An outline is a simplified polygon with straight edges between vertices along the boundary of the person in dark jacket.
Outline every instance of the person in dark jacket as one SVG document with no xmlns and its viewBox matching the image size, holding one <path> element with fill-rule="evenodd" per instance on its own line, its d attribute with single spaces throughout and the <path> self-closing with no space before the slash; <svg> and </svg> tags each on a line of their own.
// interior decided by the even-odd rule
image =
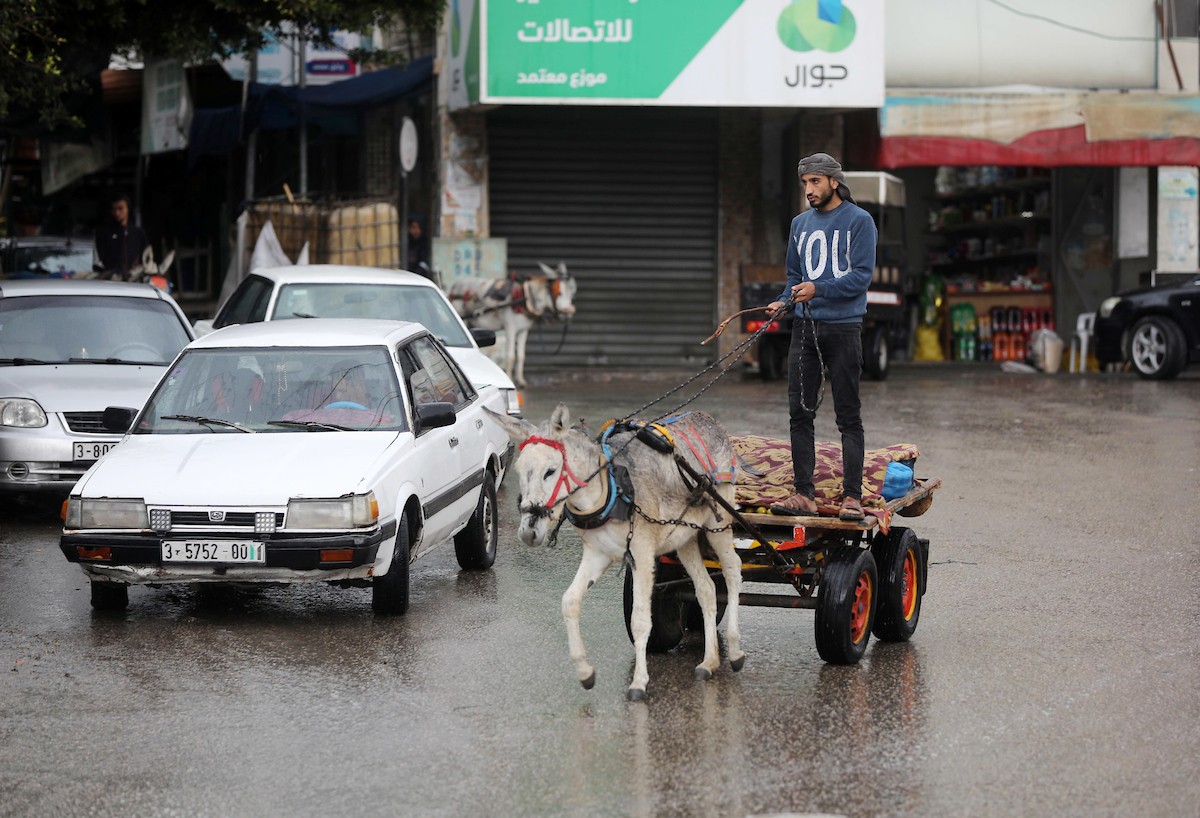
<svg viewBox="0 0 1200 818">
<path fill-rule="evenodd" d="M 140 266 L 143 253 L 150 244 L 142 228 L 129 222 L 131 210 L 130 200 L 125 194 L 118 194 L 110 201 L 110 218 L 98 227 L 95 236 L 96 269 L 102 279 L 128 280 L 132 270 Z"/>
<path fill-rule="evenodd" d="M 406 269 L 432 279 L 431 239 L 427 231 L 425 216 L 419 214 L 414 214 L 409 217 L 407 227 L 408 236 L 407 247 Z"/>
</svg>

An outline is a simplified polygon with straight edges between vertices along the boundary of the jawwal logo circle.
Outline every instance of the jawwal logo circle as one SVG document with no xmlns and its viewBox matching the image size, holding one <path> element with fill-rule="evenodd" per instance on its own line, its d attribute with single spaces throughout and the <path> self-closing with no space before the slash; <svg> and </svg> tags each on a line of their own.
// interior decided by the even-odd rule
<svg viewBox="0 0 1200 818">
<path fill-rule="evenodd" d="M 837 52 L 847 47 L 854 39 L 856 32 L 855 15 L 839 0 L 797 0 L 784 9 L 777 22 L 777 32 L 781 41 L 787 48 L 799 52 L 818 50 L 829 52 Z"/>
</svg>

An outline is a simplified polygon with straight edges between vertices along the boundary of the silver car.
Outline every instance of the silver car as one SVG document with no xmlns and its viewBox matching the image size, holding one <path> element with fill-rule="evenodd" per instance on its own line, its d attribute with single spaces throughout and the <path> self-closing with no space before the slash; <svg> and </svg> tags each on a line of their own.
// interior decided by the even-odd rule
<svg viewBox="0 0 1200 818">
<path fill-rule="evenodd" d="M 52 279 L 0 281 L 0 493 L 53 492 L 66 493 L 92 464 L 121 440 L 122 435 L 105 430 L 102 420 L 106 406 L 140 407 L 177 353 L 196 336 L 183 312 L 169 295 L 147 284 Z"/>
</svg>

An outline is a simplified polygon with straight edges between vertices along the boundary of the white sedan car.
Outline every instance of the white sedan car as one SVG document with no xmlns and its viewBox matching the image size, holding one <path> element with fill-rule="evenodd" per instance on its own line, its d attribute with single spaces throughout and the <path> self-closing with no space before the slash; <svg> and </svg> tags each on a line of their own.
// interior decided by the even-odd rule
<svg viewBox="0 0 1200 818">
<path fill-rule="evenodd" d="M 484 409 L 503 413 L 503 398 L 494 385 L 477 390 L 438 339 L 419 324 L 390 321 L 318 319 L 229 327 L 193 342 L 176 358 L 142 410 L 109 408 L 104 419 L 110 426 L 129 430 L 123 441 L 82 477 L 69 496 L 60 546 L 68 561 L 78 563 L 90 580 L 92 605 L 103 610 L 125 608 L 130 584 L 324 582 L 371 585 L 376 613 L 404 614 L 409 602 L 409 563 L 439 544 L 452 541 L 462 569 L 486 569 L 494 563 L 497 539 L 496 487 L 512 454 L 511 442 Z"/>
<path fill-rule="evenodd" d="M 438 286 L 425 277 L 408 271 L 330 264 L 254 269 L 237 287 L 211 321 L 201 320 L 194 325 L 198 336 L 232 325 L 295 319 L 328 318 L 354 318 L 399 320 L 420 323 L 439 338 L 476 386 L 496 385 L 505 397 L 508 414 L 520 415 L 521 397 L 514 383 L 505 371 L 479 349 L 496 343 L 496 333 L 488 329 L 469 329 Z"/>
<path fill-rule="evenodd" d="M 168 294 L 147 284 L 49 279 L 0 281 L 0 492 L 57 494 L 63 497 L 96 460 L 119 442 L 122 436 L 105 429 L 101 419 L 107 405 L 141 406 L 170 363 L 194 335 L 184 313 Z"/>
</svg>

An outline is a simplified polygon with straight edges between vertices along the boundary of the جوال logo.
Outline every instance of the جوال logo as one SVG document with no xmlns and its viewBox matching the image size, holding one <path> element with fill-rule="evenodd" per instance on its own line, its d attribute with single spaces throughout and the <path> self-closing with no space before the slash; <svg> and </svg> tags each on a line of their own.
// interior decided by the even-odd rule
<svg viewBox="0 0 1200 818">
<path fill-rule="evenodd" d="M 791 50 L 801 52 L 816 50 L 828 52 L 836 52 L 844 49 L 853 41 L 857 29 L 854 14 L 844 5 L 843 0 L 795 0 L 780 13 L 777 23 L 777 33 L 782 43 Z"/>
</svg>

